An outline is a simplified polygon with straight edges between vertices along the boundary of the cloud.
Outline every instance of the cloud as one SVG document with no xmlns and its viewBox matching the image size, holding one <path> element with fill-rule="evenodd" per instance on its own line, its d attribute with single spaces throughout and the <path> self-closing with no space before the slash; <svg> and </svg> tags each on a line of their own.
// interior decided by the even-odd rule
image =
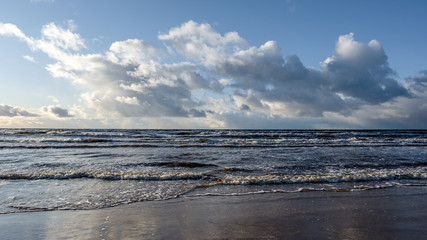
<svg viewBox="0 0 427 240">
<path fill-rule="evenodd" d="M 4 23 L 0 22 L 0 35 L 9 36 L 14 36 L 20 39 L 28 42 L 32 40 L 28 39 L 25 35 L 16 25 L 8 23 Z"/>
<path fill-rule="evenodd" d="M 31 37 L 27 37 L 16 25 L 8 23 L 4 23 L 0 22 L 0 35 L 9 36 L 13 36 L 25 42 L 30 46 L 32 50 L 40 50 L 46 53 L 50 57 L 54 59 L 58 59 L 65 56 L 69 53 L 73 51 L 77 51 L 82 49 L 86 47 L 84 41 L 79 34 L 73 32 L 76 27 L 73 21 L 67 21 L 67 28 L 63 28 L 58 26 L 54 23 L 50 23 L 43 26 L 41 32 L 41 39 L 35 39 Z"/>
<path fill-rule="evenodd" d="M 410 88 L 414 93 L 415 94 L 424 93 L 427 88 L 427 70 L 423 70 L 425 71 L 420 71 L 417 75 L 408 77 L 405 81 L 409 84 Z"/>
<path fill-rule="evenodd" d="M 24 117 L 38 117 L 39 115 L 31 113 L 19 107 L 14 107 L 9 105 L 1 104 L 0 105 L 0 116 L 9 117 L 19 117 L 17 116 Z"/>
<path fill-rule="evenodd" d="M 351 33 L 346 35 L 340 36 L 336 45 L 334 56 L 328 58 L 322 63 L 322 67 L 331 87 L 331 90 L 356 98 L 360 99 L 372 104 L 382 103 L 398 96 L 409 96 L 407 90 L 397 82 L 395 73 L 389 66 L 386 55 L 379 41 L 373 40 L 366 44 L 361 43 L 354 41 L 354 34 Z"/>
<path fill-rule="evenodd" d="M 86 47 L 84 41 L 79 34 L 72 32 L 76 27 L 73 21 L 67 21 L 68 28 L 66 29 L 59 27 L 54 23 L 50 23 L 46 25 L 44 25 L 41 31 L 42 36 L 42 40 L 37 40 L 33 43 L 34 47 L 39 48 L 47 52 L 52 48 L 57 48 L 63 50 L 70 50 L 77 51 L 81 49 Z"/>
<path fill-rule="evenodd" d="M 139 39 L 131 39 L 113 42 L 105 53 L 85 54 L 86 46 L 84 39 L 76 32 L 75 22 L 69 21 L 64 28 L 52 22 L 42 27 L 40 38 L 27 37 L 16 25 L 0 22 L 0 35 L 14 36 L 28 44 L 32 50 L 45 52 L 54 62 L 45 67 L 53 77 L 65 78 L 86 88 L 80 99 L 89 109 L 94 110 L 98 118 L 109 119 L 137 117 L 171 119 L 175 119 L 190 118 L 195 120 L 185 122 L 200 126 L 239 127 L 236 123 L 250 127 L 254 126 L 265 127 L 267 123 L 276 126 L 344 126 L 379 126 L 381 122 L 390 126 L 409 126 L 412 120 L 421 122 L 426 116 L 417 112 L 425 109 L 425 89 L 427 72 L 423 72 L 402 82 L 388 64 L 388 58 L 381 44 L 376 39 L 366 43 L 356 41 L 353 32 L 338 37 L 333 55 L 321 62 L 321 70 L 306 67 L 296 55 L 284 57 L 277 41 L 267 41 L 259 46 L 252 46 L 236 32 L 218 33 L 208 24 L 189 21 L 158 36 L 165 46 L 160 47 Z M 42 110 L 58 117 L 71 117 L 67 110 L 56 106 L 47 106 Z"/>
<path fill-rule="evenodd" d="M 163 54 L 161 50 L 157 47 L 153 45 L 142 40 L 134 39 L 129 39 L 125 41 L 115 42 L 110 46 L 110 50 L 109 55 L 115 62 L 119 62 L 123 65 L 134 64 L 138 64 L 146 61 L 150 61 L 152 59 L 157 59 Z"/>
<path fill-rule="evenodd" d="M 59 103 L 59 99 L 54 96 L 51 95 L 47 97 L 52 101 L 56 103 Z"/>
<path fill-rule="evenodd" d="M 270 40 L 258 48 L 254 47 L 236 52 L 227 58 L 222 59 L 216 66 L 219 73 L 231 77 L 240 91 L 236 91 L 235 96 L 249 106 L 258 107 L 267 108 L 273 104 L 280 104 L 286 106 L 287 112 L 294 116 L 319 116 L 328 111 L 344 113 L 350 109 L 355 109 L 364 104 L 378 104 L 399 96 L 409 96 L 407 90 L 399 84 L 395 77 L 393 70 L 388 65 L 387 58 L 380 44 L 374 40 L 367 45 L 353 40 L 353 34 L 349 34 L 340 37 L 337 43 L 334 55 L 322 63 L 323 72 L 304 67 L 297 56 L 289 56 L 285 61 L 276 42 Z"/>
<path fill-rule="evenodd" d="M 179 27 L 173 28 L 166 34 L 160 34 L 159 39 L 172 46 L 174 50 L 188 58 L 199 61 L 209 65 L 214 63 L 220 58 L 249 45 L 246 40 L 242 39 L 237 32 L 231 32 L 227 33 L 223 36 L 215 31 L 209 24 L 199 24 L 193 21 L 188 21 Z"/>
<path fill-rule="evenodd" d="M 18 33 L 22 32 L 15 26 L 9 23 L 7 33 L 13 32 L 12 36 L 16 36 L 25 40 L 32 49 L 44 52 L 56 62 L 45 67 L 55 77 L 67 78 L 90 89 L 87 93 L 82 94 L 82 98 L 101 115 L 114 116 L 119 115 L 127 117 L 159 116 L 176 117 L 201 116 L 203 111 L 196 108 L 200 105 L 191 98 L 191 90 L 199 88 L 219 88 L 219 84 L 211 84 L 197 73 L 199 67 L 189 63 L 167 64 L 161 64 L 156 61 L 163 53 L 158 47 L 140 40 L 133 39 L 114 42 L 106 54 L 82 54 L 76 53 L 86 47 L 80 35 L 72 32 L 74 22 L 69 22 L 66 30 L 52 23 L 43 26 L 40 39 L 34 39 Z"/>
<path fill-rule="evenodd" d="M 36 61 L 33 57 L 26 55 L 24 55 L 23 58 L 31 62 L 36 63 Z"/>
<path fill-rule="evenodd" d="M 71 115 L 67 109 L 62 108 L 59 106 L 46 106 L 41 108 L 42 111 L 56 117 L 61 118 L 65 118 L 74 117 L 74 115 Z"/>
<path fill-rule="evenodd" d="M 118 102 L 134 105 L 139 105 L 139 102 L 137 98 L 135 97 L 129 97 L 119 96 L 115 98 Z"/>
</svg>

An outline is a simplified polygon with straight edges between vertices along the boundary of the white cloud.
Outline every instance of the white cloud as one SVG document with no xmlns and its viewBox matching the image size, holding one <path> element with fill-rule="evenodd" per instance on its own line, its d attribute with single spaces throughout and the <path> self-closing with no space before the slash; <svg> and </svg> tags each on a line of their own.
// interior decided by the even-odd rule
<svg viewBox="0 0 427 240">
<path fill-rule="evenodd" d="M 409 126 L 411 121 L 417 121 L 423 126 L 425 108 L 425 71 L 411 78 L 403 86 L 399 81 L 396 74 L 389 66 L 387 56 L 380 43 L 376 39 L 366 43 L 357 42 L 352 33 L 338 37 L 334 54 L 321 63 L 321 70 L 305 67 L 297 56 L 283 57 L 278 42 L 268 41 L 258 47 L 252 46 L 235 31 L 221 35 L 208 24 L 201 24 L 191 21 L 158 36 L 164 44 L 164 49 L 137 38 L 114 42 L 105 53 L 85 54 L 86 44 L 82 37 L 74 32 L 76 28 L 72 21 L 64 28 L 52 23 L 43 26 L 40 39 L 28 37 L 15 25 L 0 23 L 0 35 L 14 36 L 28 44 L 32 50 L 44 52 L 56 62 L 45 66 L 52 76 L 65 78 L 85 87 L 87 91 L 81 95 L 81 99 L 88 109 L 95 110 L 96 117 L 106 119 L 154 117 L 163 119 L 162 127 L 166 121 L 187 123 L 182 126 L 217 127 L 264 127 L 268 126 L 283 127 L 314 127 L 318 126 L 367 127 L 387 122 L 388 126 Z M 41 110 L 57 117 L 72 117 L 69 111 L 58 106 L 46 106 Z M 83 108 L 75 107 L 79 117 L 86 116 Z M 158 126 L 150 120 L 145 120 L 145 125 Z M 129 120 L 128 124 L 139 122 Z M 115 121 L 103 121 L 109 124 Z"/>
<path fill-rule="evenodd" d="M 179 53 L 193 60 L 201 61 L 205 64 L 210 65 L 214 65 L 218 59 L 223 57 L 248 46 L 246 40 L 242 39 L 237 32 L 231 32 L 227 33 L 223 36 L 218 33 L 208 24 L 199 24 L 193 21 L 188 21 L 179 27 L 173 28 L 166 34 L 160 34 L 159 39 L 171 45 Z"/>
<path fill-rule="evenodd" d="M 23 38 L 27 37 L 25 35 L 16 25 L 8 23 L 4 23 L 0 22 L 0 33 L 1 35 L 10 36 L 15 36 L 19 38 Z"/>
<path fill-rule="evenodd" d="M 24 55 L 23 58 L 31 62 L 35 63 L 36 61 L 33 57 L 26 55 Z"/>
<path fill-rule="evenodd" d="M 59 99 L 54 96 L 48 96 L 48 98 L 52 101 L 56 103 L 59 103 Z"/>
<path fill-rule="evenodd" d="M 14 36 L 21 40 L 25 42 L 34 50 L 39 50 L 44 52 L 54 59 L 57 60 L 63 57 L 67 56 L 70 51 L 77 51 L 81 49 L 86 47 L 84 41 L 79 34 L 71 32 L 75 29 L 75 25 L 73 21 L 67 21 L 68 29 L 61 28 L 54 23 L 50 23 L 43 26 L 41 31 L 42 39 L 34 39 L 25 35 L 16 25 L 8 23 L 4 23 L 0 22 L 0 35 L 10 36 Z"/>
<path fill-rule="evenodd" d="M 142 40 L 134 39 L 127 39 L 129 40 L 118 42 L 114 42 L 110 47 L 110 53 L 112 58 L 111 60 L 115 62 L 119 62 L 124 65 L 133 64 L 137 65 L 146 61 L 150 62 L 153 59 L 159 59 L 163 54 L 161 50 L 157 47 L 153 45 Z"/>
<path fill-rule="evenodd" d="M 72 32 L 76 27 L 73 21 L 68 21 L 68 29 L 66 29 L 59 27 L 54 23 L 50 23 L 46 25 L 44 25 L 41 31 L 42 36 L 42 40 L 37 41 L 36 46 L 52 46 L 64 50 L 70 50 L 77 51 L 81 49 L 86 47 L 83 39 L 81 39 L 80 35 L 76 33 Z M 40 48 L 43 50 L 43 47 Z"/>
<path fill-rule="evenodd" d="M 143 86 L 142 84 L 136 83 L 138 84 L 133 83 L 129 85 L 120 84 L 119 86 L 125 90 L 129 90 L 138 92 L 142 92 Z"/>
<path fill-rule="evenodd" d="M 118 96 L 115 98 L 118 102 L 132 105 L 139 105 L 139 102 L 137 98 L 135 97 L 130 97 Z"/>
</svg>

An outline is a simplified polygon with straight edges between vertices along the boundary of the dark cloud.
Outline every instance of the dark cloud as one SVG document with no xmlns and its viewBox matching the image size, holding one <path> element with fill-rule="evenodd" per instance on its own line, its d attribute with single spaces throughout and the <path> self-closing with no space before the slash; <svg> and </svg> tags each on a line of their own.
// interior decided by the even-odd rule
<svg viewBox="0 0 427 240">
<path fill-rule="evenodd" d="M 251 89 L 251 93 L 246 94 L 246 105 L 260 107 L 262 102 L 280 102 L 295 110 L 295 116 L 320 116 L 326 111 L 345 113 L 349 110 L 357 108 L 364 104 L 379 104 L 399 96 L 409 96 L 407 90 L 396 81 L 394 72 L 388 65 L 387 58 L 380 44 L 374 40 L 367 44 L 360 43 L 353 40 L 353 34 L 348 34 L 340 37 L 337 43 L 335 55 L 322 62 L 323 71 L 314 70 L 303 65 L 297 56 L 289 56 L 285 61 L 280 53 L 280 49 L 275 42 L 270 41 L 258 48 L 253 47 L 246 50 L 235 53 L 219 62 L 216 70 L 220 73 L 235 79 L 234 88 L 239 89 Z M 240 97 L 244 95 L 237 91 Z"/>
<path fill-rule="evenodd" d="M 44 112 L 49 113 L 57 117 L 62 118 L 74 117 L 74 115 L 69 114 L 68 110 L 60 107 L 58 106 L 45 106 L 47 107 L 43 107 L 42 110 Z"/>
<path fill-rule="evenodd" d="M 240 110 L 245 111 L 249 111 L 250 109 L 250 107 L 248 105 L 244 104 L 243 103 L 240 107 Z"/>
<path fill-rule="evenodd" d="M 190 113 L 192 117 L 197 117 L 195 118 L 200 117 L 198 118 L 202 117 L 206 117 L 206 112 L 204 111 L 199 110 L 195 109 L 190 109 L 189 113 Z"/>
<path fill-rule="evenodd" d="M 395 72 L 389 66 L 386 55 L 380 43 L 375 40 L 370 41 L 368 44 L 365 44 L 354 41 L 352 32 L 348 35 L 340 36 L 336 46 L 336 50 L 334 55 L 323 62 L 323 69 L 332 91 L 343 93 L 351 97 L 357 98 L 372 104 L 382 103 L 398 96 L 409 96 L 407 90 L 397 82 Z"/>
<path fill-rule="evenodd" d="M 411 89 L 415 91 L 424 92 L 427 88 L 427 70 L 423 70 L 425 71 L 420 71 L 417 75 L 406 78 L 406 82 L 410 85 Z"/>
<path fill-rule="evenodd" d="M 339 119 L 315 118 L 311 117 L 289 118 L 277 116 L 266 116 L 262 114 L 246 112 L 227 112 L 220 114 L 216 116 L 220 121 L 224 122 L 225 125 L 230 128 L 254 129 L 258 129 L 261 127 L 267 129 L 323 129 L 346 128 L 356 127 L 355 126 Z"/>
<path fill-rule="evenodd" d="M 35 117 L 39 116 L 39 115 L 31 113 L 19 107 L 15 107 L 3 104 L 0 104 L 0 116 L 13 117 L 21 116 L 22 117 Z"/>
</svg>

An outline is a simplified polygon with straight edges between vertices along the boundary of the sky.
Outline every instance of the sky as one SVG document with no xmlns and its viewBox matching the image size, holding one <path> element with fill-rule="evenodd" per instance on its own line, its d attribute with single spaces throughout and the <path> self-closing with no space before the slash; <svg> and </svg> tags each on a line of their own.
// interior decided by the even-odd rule
<svg viewBox="0 0 427 240">
<path fill-rule="evenodd" d="M 322 129 L 352 129 L 427 128 L 427 13 L 427 1 L 372 0 L 280 0 L 214 0 L 151 1 L 137 0 L 105 1 L 97 0 L 2 0 L 0 4 L 0 128 L 134 128 L 138 129 L 165 128 Z"/>
</svg>

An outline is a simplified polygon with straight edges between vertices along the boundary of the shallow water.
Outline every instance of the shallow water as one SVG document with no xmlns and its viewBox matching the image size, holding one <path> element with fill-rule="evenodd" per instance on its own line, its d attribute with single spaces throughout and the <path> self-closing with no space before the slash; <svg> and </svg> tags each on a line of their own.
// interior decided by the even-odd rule
<svg viewBox="0 0 427 240">
<path fill-rule="evenodd" d="M 263 193 L 288 193 L 304 191 L 361 191 L 402 186 L 427 186 L 427 130 L 371 130 L 367 131 L 345 130 L 137 130 L 86 130 L 64 129 L 0 129 L 0 208 L 0 213 L 70 209 L 89 209 L 110 207 L 125 203 L 152 200 L 166 200 L 184 195 L 194 196 L 241 195 Z"/>
</svg>

